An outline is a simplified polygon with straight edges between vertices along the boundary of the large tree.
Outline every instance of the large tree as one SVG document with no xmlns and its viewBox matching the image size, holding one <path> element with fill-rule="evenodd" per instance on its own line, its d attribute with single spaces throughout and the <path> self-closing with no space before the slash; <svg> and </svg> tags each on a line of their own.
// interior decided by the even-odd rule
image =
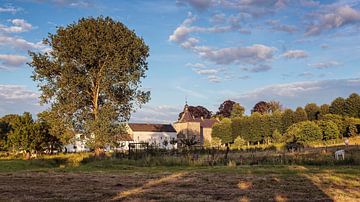
<svg viewBox="0 0 360 202">
<path fill-rule="evenodd" d="M 313 121 L 313 120 L 317 120 L 319 119 L 320 111 L 320 107 L 315 103 L 309 103 L 305 106 L 305 110 L 307 114 L 308 118 L 308 120 Z"/>
<path fill-rule="evenodd" d="M 227 100 L 225 101 L 219 106 L 218 110 L 219 110 L 216 114 L 217 116 L 226 117 L 224 118 L 229 118 L 231 117 L 231 113 L 233 108 L 233 105 L 237 102 L 235 102 L 231 100 Z"/>
<path fill-rule="evenodd" d="M 268 103 L 264 101 L 259 101 L 261 102 L 256 103 L 252 110 L 250 111 L 253 113 L 257 112 L 261 114 L 266 114 L 270 112 L 270 107 L 269 103 Z"/>
<path fill-rule="evenodd" d="M 235 103 L 232 107 L 231 114 L 231 118 L 238 118 L 243 116 L 245 111 L 245 108 L 238 103 Z"/>
<path fill-rule="evenodd" d="M 67 123 L 71 123 L 75 130 L 93 137 L 92 146 L 99 151 L 107 144 L 115 141 L 115 136 L 121 131 L 120 122 L 128 120 L 135 105 L 141 105 L 149 100 L 150 92 L 141 90 L 141 78 L 145 78 L 145 72 L 148 68 L 146 60 L 149 54 L 149 49 L 142 39 L 120 22 L 115 21 L 108 17 L 89 18 L 82 19 L 65 27 L 58 28 L 55 34 L 50 34 L 43 42 L 50 47 L 50 51 L 43 53 L 30 52 L 32 60 L 29 64 L 33 69 L 33 79 L 38 82 L 42 93 L 40 102 L 50 104 L 52 113 Z"/>
</svg>

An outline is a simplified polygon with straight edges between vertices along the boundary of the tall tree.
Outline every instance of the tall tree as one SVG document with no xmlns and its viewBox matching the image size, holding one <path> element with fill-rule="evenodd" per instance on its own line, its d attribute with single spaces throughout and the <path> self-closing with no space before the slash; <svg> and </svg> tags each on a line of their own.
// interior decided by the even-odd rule
<svg viewBox="0 0 360 202">
<path fill-rule="evenodd" d="M 207 119 L 211 118 L 212 112 L 210 111 L 206 108 L 202 106 L 188 106 L 188 109 L 191 115 L 195 118 L 199 118 L 203 117 L 203 118 Z M 180 120 L 184 112 L 181 112 L 178 117 L 178 120 Z"/>
<path fill-rule="evenodd" d="M 359 118 L 360 116 L 360 96 L 358 94 L 354 93 L 353 92 L 345 101 L 345 109 L 346 115 L 350 116 L 351 117 L 355 117 Z"/>
<path fill-rule="evenodd" d="M 256 103 L 251 112 L 253 113 L 257 112 L 261 114 L 265 114 L 270 112 L 270 106 L 267 102 L 263 101 L 259 101 L 261 102 Z"/>
<path fill-rule="evenodd" d="M 330 105 L 326 104 L 324 104 L 320 106 L 320 118 L 324 117 L 325 115 L 331 113 L 329 111 Z"/>
<path fill-rule="evenodd" d="M 329 108 L 329 112 L 332 114 L 343 115 L 345 115 L 345 108 L 346 102 L 344 98 L 340 97 L 339 97 L 334 100 L 333 101 L 330 106 Z"/>
<path fill-rule="evenodd" d="M 232 108 L 231 112 L 231 116 L 229 117 L 234 118 L 238 118 L 243 116 L 245 111 L 245 108 L 238 103 L 235 103 Z"/>
<path fill-rule="evenodd" d="M 216 115 L 227 118 L 231 117 L 231 113 L 233 108 L 233 106 L 236 102 L 229 100 L 227 100 L 223 102 L 218 109 L 219 110 L 216 114 Z"/>
<path fill-rule="evenodd" d="M 301 107 L 299 107 L 295 110 L 294 115 L 294 123 L 296 123 L 308 120 L 308 117 L 306 111 Z"/>
<path fill-rule="evenodd" d="M 120 122 L 128 120 L 135 104 L 141 105 L 149 100 L 150 92 L 141 90 L 141 78 L 145 78 L 145 72 L 148 68 L 146 60 L 149 54 L 149 49 L 142 39 L 120 22 L 115 21 L 108 17 L 83 18 L 76 22 L 65 27 L 59 27 L 55 34 L 49 34 L 48 38 L 44 40 L 44 44 L 50 46 L 51 50 L 46 53 L 29 52 L 33 60 L 28 64 L 34 69 L 33 79 L 38 82 L 42 92 L 41 103 L 50 103 L 52 111 L 66 123 L 71 123 L 76 130 L 93 137 L 92 145 L 98 152 L 106 145 L 116 140 L 115 135 L 119 134 L 122 128 Z"/>
<path fill-rule="evenodd" d="M 219 123 L 217 123 L 213 126 L 212 131 L 212 137 L 220 139 L 222 144 L 226 144 L 225 145 L 227 149 L 226 150 L 225 159 L 227 159 L 228 154 L 230 146 L 234 141 L 235 138 L 233 137 L 232 128 L 231 119 L 227 118 L 225 118 Z"/>
<path fill-rule="evenodd" d="M 307 114 L 308 118 L 308 120 L 312 121 L 313 120 L 317 120 L 319 119 L 320 111 L 320 107 L 316 106 L 318 105 L 314 103 L 309 103 L 305 106 L 305 110 Z"/>
<path fill-rule="evenodd" d="M 269 111 L 270 113 L 274 113 L 278 111 L 282 111 L 283 108 L 279 101 L 275 101 L 273 100 L 267 103 L 269 108 Z"/>
</svg>

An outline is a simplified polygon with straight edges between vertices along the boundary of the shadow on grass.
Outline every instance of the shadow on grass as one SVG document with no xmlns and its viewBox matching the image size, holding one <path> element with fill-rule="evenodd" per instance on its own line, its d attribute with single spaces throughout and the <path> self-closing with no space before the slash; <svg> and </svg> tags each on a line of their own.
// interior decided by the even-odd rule
<svg viewBox="0 0 360 202">
<path fill-rule="evenodd" d="M 225 201 L 229 200 L 242 201 L 327 201 L 333 201 L 329 196 L 320 189 L 310 180 L 306 177 L 299 174 L 295 174 L 291 170 L 288 172 L 294 174 L 268 174 L 270 175 L 257 174 L 250 171 L 248 174 L 241 174 L 234 172 L 181 172 L 168 175 L 155 179 L 148 180 L 139 186 L 121 190 L 111 200 L 138 200 L 183 201 Z"/>
</svg>

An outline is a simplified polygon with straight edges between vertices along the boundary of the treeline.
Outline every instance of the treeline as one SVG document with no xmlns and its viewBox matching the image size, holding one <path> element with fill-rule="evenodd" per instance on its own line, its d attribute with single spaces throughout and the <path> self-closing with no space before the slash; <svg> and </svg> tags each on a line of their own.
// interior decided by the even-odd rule
<svg viewBox="0 0 360 202">
<path fill-rule="evenodd" d="M 51 153 L 55 150 L 61 150 L 63 143 L 67 142 L 71 136 L 68 135 L 69 131 L 65 131 L 63 125 L 57 121 L 52 121 L 49 113 L 45 111 L 39 114 L 37 120 L 33 119 L 31 114 L 27 112 L 23 113 L 23 115 L 10 114 L 0 118 L 0 151 L 6 151 L 17 152 L 22 151 L 28 153 L 46 152 Z"/>
<path fill-rule="evenodd" d="M 232 109 L 228 116 L 217 116 L 223 120 L 218 124 L 214 125 L 212 134 L 216 142 L 218 137 L 224 143 L 234 143 L 238 145 L 245 144 L 274 143 L 300 143 L 304 144 L 309 142 L 336 139 L 344 137 L 351 137 L 359 134 L 360 130 L 360 96 L 355 93 L 346 98 L 336 98 L 330 105 L 326 104 L 319 106 L 314 103 L 310 103 L 303 107 L 298 107 L 295 111 L 291 109 L 283 109 L 279 102 L 274 101 L 270 102 L 261 101 L 254 106 L 250 116 L 246 116 L 238 111 L 244 111 L 242 107 L 237 107 Z"/>
</svg>

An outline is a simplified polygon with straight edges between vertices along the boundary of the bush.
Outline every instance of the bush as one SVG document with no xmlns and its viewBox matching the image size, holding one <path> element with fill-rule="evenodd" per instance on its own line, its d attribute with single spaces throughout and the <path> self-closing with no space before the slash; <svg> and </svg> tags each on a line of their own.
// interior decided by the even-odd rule
<svg viewBox="0 0 360 202">
<path fill-rule="evenodd" d="M 322 132 L 322 140 L 328 140 L 335 139 L 339 138 L 340 132 L 337 126 L 334 122 L 330 121 L 320 121 L 317 123 L 320 128 L 321 128 Z"/>
<path fill-rule="evenodd" d="M 322 131 L 319 126 L 315 123 L 310 121 L 303 121 L 305 122 L 301 122 L 294 124 L 288 128 L 285 135 L 286 137 L 286 143 L 290 143 L 294 142 L 304 144 L 304 143 L 308 143 L 312 141 L 321 140 L 322 138 Z"/>
</svg>

